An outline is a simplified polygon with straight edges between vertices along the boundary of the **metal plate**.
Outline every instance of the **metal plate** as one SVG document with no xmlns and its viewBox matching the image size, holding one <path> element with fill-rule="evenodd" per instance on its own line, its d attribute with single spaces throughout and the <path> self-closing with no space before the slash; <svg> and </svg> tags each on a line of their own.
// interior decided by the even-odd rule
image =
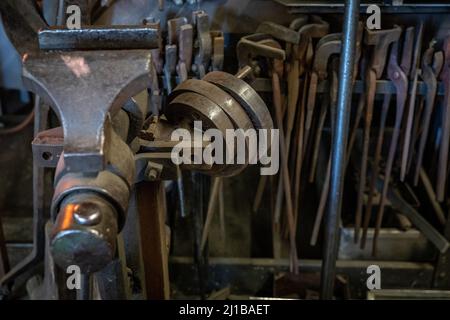
<svg viewBox="0 0 450 320">
<path fill-rule="evenodd" d="M 233 75 L 223 72 L 215 71 L 206 75 L 203 79 L 216 85 L 234 97 L 242 106 L 251 120 L 256 129 L 273 129 L 273 121 L 269 111 L 266 105 L 262 99 L 252 87 L 244 81 L 233 76 Z"/>
<path fill-rule="evenodd" d="M 197 121 L 202 121 L 203 131 L 214 128 L 220 130 L 225 138 L 227 129 L 234 129 L 234 125 L 224 111 L 216 104 L 207 98 L 199 94 L 193 92 L 183 93 L 173 99 L 166 109 L 165 114 L 169 121 L 185 125 L 188 120 L 189 129 L 193 128 L 190 122 Z M 215 176 L 232 176 L 241 170 L 242 165 L 233 165 L 219 164 L 213 166 L 212 170 L 204 172 L 207 174 Z M 226 153 L 230 152 L 229 150 L 225 150 Z"/>
</svg>

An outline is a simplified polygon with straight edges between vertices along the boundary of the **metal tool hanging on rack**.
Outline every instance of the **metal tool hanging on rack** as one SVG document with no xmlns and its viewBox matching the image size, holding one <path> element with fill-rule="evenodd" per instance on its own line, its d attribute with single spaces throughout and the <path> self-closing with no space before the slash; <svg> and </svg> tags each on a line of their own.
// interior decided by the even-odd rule
<svg viewBox="0 0 450 320">
<path fill-rule="evenodd" d="M 382 77 L 386 62 L 387 53 L 391 43 L 398 41 L 400 37 L 402 30 L 399 26 L 392 29 L 376 31 L 366 29 L 365 40 L 365 44 L 369 46 L 373 46 L 373 50 L 366 71 L 366 98 L 365 111 L 364 134 L 361 162 L 361 167 L 359 177 L 359 183 L 357 199 L 356 216 L 355 221 L 360 222 L 362 214 L 363 206 L 364 194 L 366 186 L 366 181 L 371 128 L 372 123 L 374 102 L 376 93 L 376 81 Z M 358 224 L 355 228 L 359 229 Z"/>
<path fill-rule="evenodd" d="M 377 250 L 377 241 L 383 217 L 384 209 L 387 199 L 387 194 L 390 182 L 391 172 L 397 148 L 403 114 L 407 98 L 408 88 L 408 82 L 407 77 L 401 66 L 398 65 L 399 44 L 398 42 L 394 43 L 389 61 L 388 75 L 396 87 L 397 94 L 396 99 L 396 116 L 395 125 L 390 144 L 389 152 L 384 177 L 384 183 L 380 202 L 377 213 L 375 231 L 373 245 L 373 254 L 376 254 Z M 365 238 L 367 234 L 366 227 L 363 236 L 362 247 L 365 243 Z M 368 224 L 366 219 L 365 222 L 364 228 Z"/>
<path fill-rule="evenodd" d="M 403 134 L 402 156 L 400 176 L 400 180 L 404 181 L 409 168 L 410 160 L 412 157 L 410 150 L 414 150 L 412 135 L 413 135 L 412 131 L 414 119 L 417 92 L 418 80 L 421 72 L 420 69 L 421 54 L 423 37 L 423 22 L 419 25 L 415 43 L 412 70 L 410 74 L 410 80 L 412 80 L 411 93 L 409 96 L 409 103 L 407 107 L 406 122 Z M 405 72 L 411 70 L 409 65 L 408 68 Z"/>
<path fill-rule="evenodd" d="M 374 157 L 368 195 L 367 200 L 365 217 L 370 217 L 372 212 L 373 199 L 375 195 L 374 193 L 376 189 L 376 182 L 378 178 L 380 164 L 387 117 L 391 101 L 392 95 L 390 94 L 385 94 L 382 106 L 378 136 Z M 414 46 L 414 26 L 406 29 L 404 37 L 403 48 L 401 59 L 400 66 L 404 74 L 408 76 L 411 68 L 412 50 Z M 405 92 L 398 92 L 399 88 L 397 85 L 397 97 L 407 94 Z M 388 74 L 389 72 L 389 68 L 394 68 L 393 63 L 390 59 L 388 67 Z M 392 49 L 392 55 L 396 49 L 398 52 L 398 44 L 397 47 Z M 402 90 L 407 90 L 407 86 L 406 88 L 402 88 Z M 389 58 L 394 60 L 394 57 Z"/>
<path fill-rule="evenodd" d="M 422 167 L 424 154 L 428 139 L 431 119 L 435 104 L 438 82 L 437 80 L 442 68 L 444 61 L 444 56 L 442 52 L 435 52 L 434 46 L 435 42 L 431 42 L 429 47 L 424 54 L 422 61 L 422 72 L 421 76 L 427 88 L 427 94 L 425 100 L 425 108 L 422 123 L 422 133 L 420 139 L 419 147 L 414 174 L 414 185 L 417 186 L 419 179 L 420 171 Z"/>
<path fill-rule="evenodd" d="M 310 242 L 312 246 L 316 245 L 319 233 L 327 203 L 330 184 L 331 172 L 331 154 L 330 154 L 326 169 L 325 176 L 320 196 L 319 205 L 316 213 L 315 220 Z M 360 22 L 357 35 L 355 61 L 357 65 L 361 57 L 362 49 L 363 26 Z M 339 47 L 335 47 L 332 51 L 340 51 L 341 43 L 340 35 L 338 40 L 336 35 L 331 35 L 323 38 L 318 44 L 322 46 L 326 46 L 326 40 L 331 41 L 330 46 L 333 47 L 338 45 Z M 319 141 L 316 141 L 315 150 L 313 153 L 313 168 L 315 168 L 315 162 L 318 161 L 318 156 L 320 145 L 320 131 L 317 135 Z M 332 84 L 329 89 L 334 93 L 331 95 L 335 96 L 337 90 L 336 75 L 336 70 L 331 80 Z M 334 122 L 333 104 L 330 104 L 331 111 L 330 112 L 331 123 L 333 124 Z M 359 70 L 355 67 L 354 80 L 355 81 Z M 323 100 L 331 99 L 330 94 Z M 347 154 L 347 163 L 350 152 L 348 151 Z M 351 144 L 347 149 L 351 151 Z M 321 107 L 325 107 L 325 103 L 323 103 Z M 324 120 L 319 119 L 321 123 Z M 334 96 L 332 100 L 336 99 Z M 320 122 L 319 127 L 318 130 L 320 130 Z"/>
</svg>

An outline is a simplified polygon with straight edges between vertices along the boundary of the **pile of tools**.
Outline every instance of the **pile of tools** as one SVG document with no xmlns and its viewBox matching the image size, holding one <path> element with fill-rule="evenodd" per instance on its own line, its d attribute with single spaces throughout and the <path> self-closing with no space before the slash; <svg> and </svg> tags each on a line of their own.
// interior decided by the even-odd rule
<svg viewBox="0 0 450 320">
<path fill-rule="evenodd" d="M 428 46 L 424 46 L 424 25 L 405 28 L 398 26 L 383 30 L 366 30 L 360 22 L 357 39 L 356 70 L 354 77 L 354 96 L 352 107 L 352 122 L 347 146 L 346 167 L 355 163 L 352 173 L 356 175 L 357 188 L 350 193 L 357 207 L 354 219 L 355 241 L 365 247 L 368 230 L 373 218 L 372 208 L 376 207 L 375 230 L 373 245 L 373 255 L 377 253 L 377 242 L 382 224 L 386 205 L 396 206 L 399 194 L 391 187 L 396 183 L 413 184 L 416 188 L 421 181 L 441 223 L 446 223 L 440 204 L 445 201 L 449 164 L 450 114 L 448 109 L 450 92 L 448 65 L 450 57 L 450 40 L 446 40 L 443 46 L 443 52 L 436 49 L 437 41 L 432 40 Z M 325 133 L 334 129 L 338 89 L 339 55 L 341 51 L 341 34 L 329 34 L 329 25 L 318 16 L 301 16 L 293 21 L 289 27 L 267 22 L 261 24 L 253 35 L 243 37 L 238 44 L 237 52 L 241 66 L 260 62 L 263 57 L 269 66 L 268 76 L 272 78 L 273 104 L 277 127 L 282 131 L 280 144 L 282 166 L 276 194 L 273 217 L 275 226 L 286 225 L 285 232 L 290 238 L 292 265 L 295 272 L 296 245 L 295 240 L 303 189 L 318 180 L 317 166 Z M 316 245 L 328 198 L 331 170 L 331 151 L 329 154 L 310 244 Z M 266 177 L 261 177 L 253 209 L 258 210 L 267 182 Z M 395 120 L 393 124 L 388 121 L 392 106 L 395 101 Z M 281 218 L 282 207 L 286 208 L 286 224 Z M 444 94 L 442 101 L 436 97 Z M 435 189 L 431 187 L 435 177 Z"/>
<path fill-rule="evenodd" d="M 151 92 L 152 96 L 150 108 L 156 116 L 160 113 L 162 104 L 162 96 L 170 94 L 175 86 L 185 81 L 189 78 L 203 78 L 208 71 L 215 71 L 222 70 L 224 55 L 224 38 L 221 31 L 214 31 L 210 30 L 209 15 L 203 11 L 199 10 L 193 12 L 191 22 L 185 17 L 174 18 L 167 21 L 167 36 L 165 41 L 160 33 L 160 41 L 158 49 L 152 49 L 152 57 L 154 68 L 162 83 L 154 82 Z M 147 19 L 144 23 L 158 30 L 161 30 L 160 22 L 152 19 Z"/>
</svg>

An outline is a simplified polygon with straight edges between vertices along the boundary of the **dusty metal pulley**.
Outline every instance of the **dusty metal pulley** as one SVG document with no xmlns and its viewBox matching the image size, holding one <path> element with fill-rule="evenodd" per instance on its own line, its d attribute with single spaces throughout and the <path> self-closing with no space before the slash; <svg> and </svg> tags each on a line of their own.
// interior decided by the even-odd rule
<svg viewBox="0 0 450 320">
<path fill-rule="evenodd" d="M 173 122 L 181 127 L 191 131 L 195 125 L 195 121 L 200 121 L 201 123 L 202 134 L 209 129 L 216 129 L 220 131 L 223 137 L 225 139 L 227 130 L 234 129 L 234 125 L 224 111 L 215 103 L 203 96 L 194 92 L 185 92 L 174 98 L 166 108 L 165 114 L 169 121 Z M 206 171 L 205 173 L 217 176 L 231 176 L 236 169 L 240 169 L 230 165 L 223 164 L 214 164 L 211 169 Z M 232 150 L 227 149 L 227 145 L 224 140 L 223 145 L 224 147 L 223 154 L 226 154 Z M 193 139 L 195 139 L 195 133 L 193 133 Z M 198 171 L 203 171 L 202 169 Z"/>
<path fill-rule="evenodd" d="M 254 89 L 244 81 L 230 74 L 223 72 L 211 72 L 201 80 L 188 80 L 177 86 L 169 97 L 165 113 L 168 120 L 182 127 L 193 127 L 193 121 L 202 121 L 204 131 L 211 128 L 218 129 L 226 138 L 228 129 L 239 130 L 244 133 L 253 129 L 273 129 L 273 123 L 269 112 L 264 102 Z M 214 176 L 233 176 L 242 172 L 248 165 L 251 156 L 250 151 L 249 141 L 244 135 L 245 143 L 245 163 L 237 162 L 237 156 L 240 151 L 236 144 L 228 145 L 226 152 L 232 152 L 234 164 L 213 165 L 212 170 L 204 170 L 208 174 Z"/>
<path fill-rule="evenodd" d="M 226 72 L 215 71 L 206 75 L 203 80 L 212 83 L 216 85 L 228 93 L 239 102 L 241 106 L 245 111 L 251 120 L 255 129 L 273 129 L 273 121 L 269 111 L 265 103 L 255 90 L 248 84 L 244 81 Z"/>
</svg>

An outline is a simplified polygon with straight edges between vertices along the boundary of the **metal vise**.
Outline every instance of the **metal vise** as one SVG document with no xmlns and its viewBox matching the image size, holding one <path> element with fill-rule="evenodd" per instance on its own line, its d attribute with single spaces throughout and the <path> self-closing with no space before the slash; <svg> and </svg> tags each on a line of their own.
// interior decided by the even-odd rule
<svg viewBox="0 0 450 320">
<path fill-rule="evenodd" d="M 134 154 L 124 140 L 113 129 L 112 121 L 133 96 L 152 87 L 152 63 L 150 49 L 157 48 L 159 32 L 151 26 L 116 28 L 93 28 L 77 30 L 50 29 L 39 15 L 31 1 L 15 1 L 2 1 L 0 5 L 1 12 L 9 12 L 3 18 L 9 36 L 23 60 L 23 77 L 26 87 L 38 96 L 55 111 L 61 123 L 64 138 L 63 153 L 59 160 L 55 177 L 55 190 L 52 203 L 52 217 L 55 223 L 52 232 L 52 250 L 55 261 L 62 267 L 77 264 L 85 274 L 101 270 L 115 255 L 116 237 L 124 223 L 131 190 L 135 177 L 135 167 Z M 68 51 L 58 51 L 62 48 Z M 87 48 L 91 50 L 79 51 Z"/>
</svg>

